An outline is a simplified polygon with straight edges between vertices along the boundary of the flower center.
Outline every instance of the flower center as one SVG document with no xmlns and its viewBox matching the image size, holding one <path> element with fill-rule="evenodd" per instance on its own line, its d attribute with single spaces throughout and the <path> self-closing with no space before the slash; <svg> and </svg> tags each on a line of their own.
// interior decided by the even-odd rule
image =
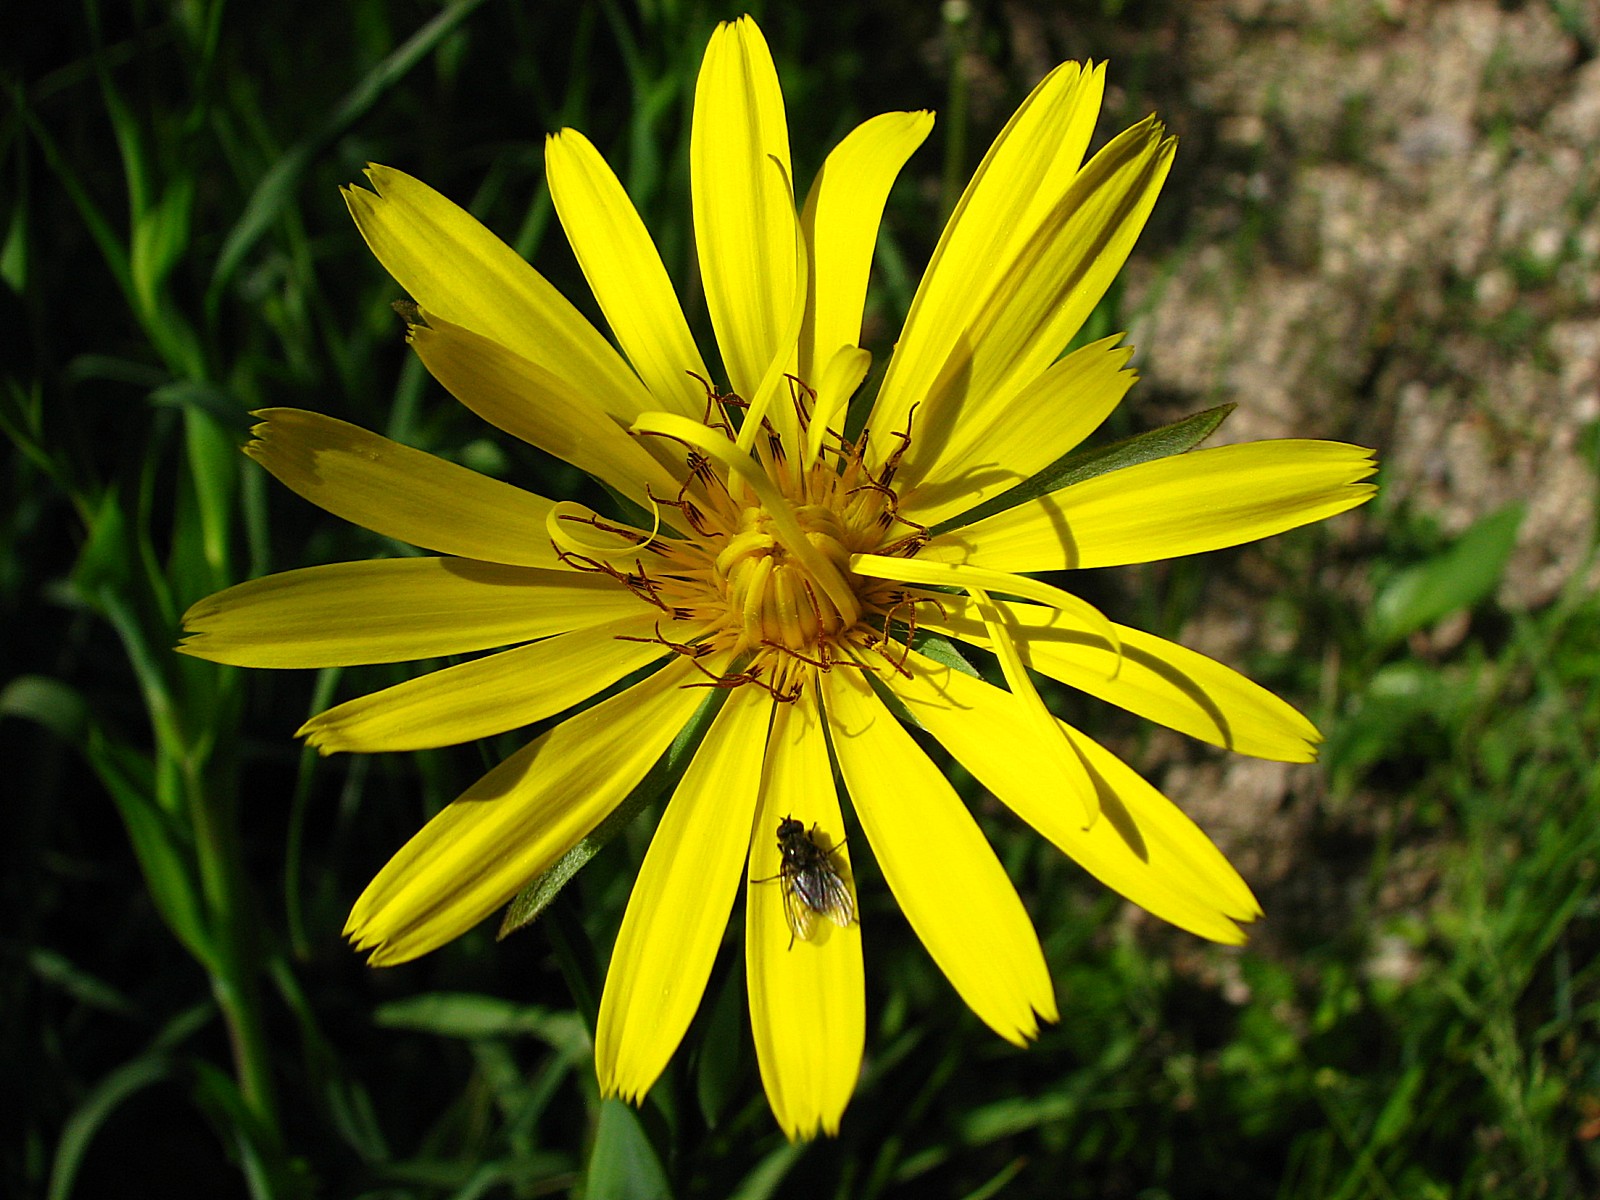
<svg viewBox="0 0 1600 1200">
<path fill-rule="evenodd" d="M 715 576 L 730 615 L 737 615 L 746 643 L 814 656 L 824 641 L 836 639 L 848 629 L 847 621 L 803 562 L 786 549 L 774 530 L 772 517 L 762 507 L 746 507 L 741 514 L 738 529 L 715 557 Z M 848 570 L 847 532 L 835 510 L 819 504 L 797 506 L 794 514 L 806 539 L 853 587 L 856 583 Z"/>
<path fill-rule="evenodd" d="M 927 529 L 899 515 L 893 475 L 910 442 L 909 430 L 894 435 L 900 444 L 874 473 L 866 464 L 867 433 L 850 443 L 830 428 L 810 463 L 796 457 L 814 442 L 806 436 L 815 394 L 797 381 L 790 381 L 795 418 L 787 438 L 764 418 L 751 455 L 737 447 L 728 411 L 745 407 L 738 397 L 709 392 L 704 423 L 669 417 L 650 430 L 687 446 L 682 484 L 675 499 L 651 495 L 664 523 L 683 531 L 644 533 L 591 517 L 572 518 L 624 542 L 605 553 L 556 533 L 557 548 L 567 565 L 605 573 L 663 612 L 653 639 L 695 662 L 715 687 L 758 684 L 781 700 L 794 701 L 814 674 L 840 665 L 871 669 L 873 656 L 902 671 L 903 645 L 915 630 L 915 606 L 931 602 L 893 581 L 857 575 L 848 566 L 854 553 L 909 557 L 927 541 Z"/>
</svg>

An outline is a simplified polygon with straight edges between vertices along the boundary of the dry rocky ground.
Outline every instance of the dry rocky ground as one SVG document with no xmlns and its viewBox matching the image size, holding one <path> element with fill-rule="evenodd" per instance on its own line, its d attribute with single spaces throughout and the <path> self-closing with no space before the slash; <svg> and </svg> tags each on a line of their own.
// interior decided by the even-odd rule
<svg viewBox="0 0 1600 1200">
<path fill-rule="evenodd" d="M 1143 381 L 1134 394 L 1141 426 L 1231 399 L 1241 404 L 1217 440 L 1289 436 L 1337 437 L 1376 447 L 1384 466 L 1382 499 L 1328 529 L 1334 548 L 1318 582 L 1361 605 L 1372 587 L 1360 560 L 1400 523 L 1423 521 L 1450 536 L 1517 499 L 1527 511 L 1498 600 L 1513 611 L 1547 605 L 1566 585 L 1595 586 L 1596 438 L 1600 393 L 1600 5 L 1586 0 L 1494 4 L 1488 0 L 1202 0 L 1186 4 L 1132 5 L 1089 35 L 1083 5 L 1013 4 L 1003 11 L 1012 60 L 1038 69 L 1109 40 L 1113 81 L 1139 75 L 1136 98 L 1107 97 L 1118 126 L 1154 107 L 1181 137 L 1178 165 L 1127 279 L 1125 302 Z M 1275 913 L 1337 904 L 1337 892 L 1367 886 L 1363 864 L 1329 857 L 1328 839 L 1371 840 L 1396 798 L 1329 817 L 1322 771 L 1188 752 L 1159 739 L 1145 765 L 1228 850 Z M 1250 573 L 1271 570 L 1247 554 L 1207 588 L 1205 607 L 1184 633 L 1186 643 L 1236 664 L 1274 635 Z M 1408 846 L 1377 903 L 1391 912 L 1422 900 L 1432 877 L 1427 846 Z M 1408 968 L 1381 945 L 1369 969 L 1403 976 Z M 976 113 L 992 89 L 980 73 L 972 88 Z M 1433 634 L 1447 643 L 1467 631 L 1461 620 Z"/>
</svg>

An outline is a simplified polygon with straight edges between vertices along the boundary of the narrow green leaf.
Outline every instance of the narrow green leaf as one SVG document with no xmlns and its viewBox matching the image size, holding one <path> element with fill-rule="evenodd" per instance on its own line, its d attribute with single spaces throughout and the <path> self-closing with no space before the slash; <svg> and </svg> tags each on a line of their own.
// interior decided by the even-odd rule
<svg viewBox="0 0 1600 1200">
<path fill-rule="evenodd" d="M 644 1130 L 632 1109 L 620 1099 L 610 1098 L 603 1101 L 583 1192 L 584 1200 L 669 1200 L 671 1194 L 663 1168 Z"/>
<path fill-rule="evenodd" d="M 147 890 L 168 927 L 191 954 L 211 971 L 217 964 L 206 913 L 192 864 L 193 848 L 186 832 L 153 798 L 150 765 L 144 754 L 119 745 L 92 728 L 83 744 L 90 763 L 116 805 L 143 874 Z"/>
<path fill-rule="evenodd" d="M 194 190 L 191 180 L 179 178 L 169 184 L 158 202 L 134 217 L 129 244 L 130 277 L 141 320 L 150 332 L 158 322 L 180 319 L 162 303 L 161 292 L 168 278 L 189 249 Z"/>
<path fill-rule="evenodd" d="M 71 1194 L 77 1172 L 89 1147 L 98 1131 L 121 1104 L 139 1090 L 169 1078 L 173 1065 L 165 1055 L 149 1054 L 126 1063 L 113 1071 L 93 1087 L 65 1121 L 56 1149 L 47 1192 L 47 1200 L 66 1200 Z"/>
<path fill-rule="evenodd" d="M 935 536 L 955 530 L 1076 483 L 1120 469 L 1186 452 L 1200 444 L 1218 428 L 1237 405 L 1229 403 L 1201 411 L 1176 422 L 1103 447 L 1073 450 L 1026 480 L 968 511 L 932 527 L 930 533 Z"/>
<path fill-rule="evenodd" d="M 1320 756 L 1339 792 L 1374 764 L 1392 756 L 1404 757 L 1408 753 L 1428 754 L 1427 743 L 1417 744 L 1418 732 L 1434 723 L 1460 721 L 1462 709 L 1478 701 L 1471 683 L 1445 675 L 1433 664 L 1407 660 L 1384 665 L 1372 673 L 1333 728 Z"/>
<path fill-rule="evenodd" d="M 93 603 L 101 593 L 121 594 L 129 590 L 135 572 L 134 557 L 135 535 L 130 529 L 120 493 L 109 488 L 98 500 L 89 516 L 88 538 L 79 552 L 72 578 L 77 591 Z"/>
<path fill-rule="evenodd" d="M 43 153 L 46 161 L 77 210 L 122 291 L 132 301 L 133 291 L 128 259 L 119 234 L 94 202 L 90 190 L 44 125 L 37 120 L 24 104 L 20 88 L 13 97 L 23 118 Z"/>
<path fill-rule="evenodd" d="M 59 989 L 84 1005 L 123 1015 L 137 1015 L 136 1006 L 115 987 L 77 965 L 55 951 L 37 946 L 27 954 L 28 967 L 40 980 Z"/>
<path fill-rule="evenodd" d="M 374 1023 L 387 1028 L 400 1028 L 463 1039 L 533 1035 L 543 1037 L 556 1027 L 556 1021 L 561 1015 L 539 1006 L 519 1004 L 499 998 L 475 993 L 427 993 L 382 1004 L 373 1014 Z"/>
<path fill-rule="evenodd" d="M 0 240 L 0 280 L 19 296 L 27 291 L 30 274 L 29 241 L 30 228 L 28 204 L 25 189 L 20 189 L 11 211 L 4 238 Z"/>
<path fill-rule="evenodd" d="M 1399 573 L 1378 594 L 1370 610 L 1369 629 L 1374 639 L 1384 643 L 1398 640 L 1457 611 L 1470 609 L 1489 597 L 1499 585 L 1512 552 L 1525 509 L 1523 504 L 1517 501 L 1481 519 L 1459 537 L 1453 545 L 1431 559 Z"/>
<path fill-rule="evenodd" d="M 1427 1069 L 1423 1063 L 1412 1064 L 1396 1085 L 1391 1085 L 1390 1095 L 1378 1115 L 1364 1149 L 1370 1155 L 1390 1145 L 1416 1121 L 1418 1116 L 1416 1100 L 1417 1094 L 1427 1079 Z"/>
<path fill-rule="evenodd" d="M 497 935 L 497 941 L 524 927 L 537 918 L 590 859 L 631 823 L 640 811 L 659 796 L 669 782 L 679 777 L 726 697 L 721 689 L 711 689 L 707 699 L 685 725 L 663 756 L 635 789 L 593 830 L 546 871 L 523 888 L 508 906 Z"/>
<path fill-rule="evenodd" d="M 770 1200 L 791 1170 L 812 1143 L 804 1142 L 786 1142 L 763 1158 L 740 1182 L 730 1200 Z"/>
<path fill-rule="evenodd" d="M 940 664 L 973 678 L 982 678 L 981 673 L 967 660 L 959 646 L 945 636 L 920 630 L 913 644 L 916 651 L 926 657 Z"/>
<path fill-rule="evenodd" d="M 747 1093 L 743 1087 L 745 1052 L 750 1043 L 744 1031 L 745 982 L 741 956 L 736 956 L 740 965 L 726 972 L 716 991 L 699 1045 L 696 1075 L 696 1092 L 701 1112 L 708 1128 L 716 1129 L 731 1106 Z"/>
<path fill-rule="evenodd" d="M 287 958 L 275 954 L 267 966 L 278 994 L 293 1017 L 302 1047 L 302 1060 L 310 1089 L 321 1098 L 328 1126 L 363 1160 L 370 1163 L 385 1162 L 392 1156 L 368 1088 L 349 1072 L 345 1062 L 318 1024 L 322 1014 L 311 1004 Z"/>
<path fill-rule="evenodd" d="M 233 505 L 237 493 L 236 478 L 241 457 L 237 443 L 209 413 L 199 408 L 187 410 L 184 424 L 186 452 L 199 510 L 202 551 L 213 588 L 224 586 L 228 581 L 230 564 Z"/>
<path fill-rule="evenodd" d="M 986 1182 L 964 1196 L 961 1200 L 989 1200 L 1001 1194 L 1010 1183 L 1028 1163 L 1027 1157 L 1017 1157 L 1001 1169 Z"/>
<path fill-rule="evenodd" d="M 79 691 L 58 680 L 35 675 L 14 678 L 0 692 L 0 717 L 14 717 L 35 722 L 69 745 L 78 745 L 88 722 L 88 706 Z"/>
<path fill-rule="evenodd" d="M 291 1158 L 285 1154 L 273 1120 L 248 1098 L 233 1077 L 203 1058 L 187 1063 L 191 1078 L 194 1100 L 201 1109 L 209 1113 L 213 1122 L 231 1134 L 230 1142 L 253 1200 L 278 1200 L 309 1197 L 312 1193 L 308 1162 L 301 1158 Z"/>
<path fill-rule="evenodd" d="M 225 430 L 232 432 L 233 454 L 238 454 L 238 446 L 246 440 L 254 420 L 245 412 L 242 404 L 233 394 L 214 384 L 186 379 L 165 382 L 151 389 L 148 399 L 155 406 L 179 410 L 187 416 L 192 411 L 201 412 Z M 138 380 L 128 380 L 137 386 Z"/>
<path fill-rule="evenodd" d="M 320 128 L 286 152 L 258 184 L 241 217 L 229 233 L 220 252 L 207 298 L 207 308 L 214 308 L 223 289 L 229 284 L 244 258 L 293 199 L 306 168 L 318 154 L 370 110 L 373 105 L 482 4 L 484 0 L 459 0 L 446 6 L 399 47 L 371 68 L 333 108 Z"/>
<path fill-rule="evenodd" d="M 963 1115 L 960 1129 L 962 1142 L 967 1145 L 983 1145 L 1033 1129 L 1043 1124 L 1066 1121 L 1081 1107 L 1082 1098 L 1067 1090 L 1036 1096 L 1011 1097 L 973 1109 Z"/>
</svg>

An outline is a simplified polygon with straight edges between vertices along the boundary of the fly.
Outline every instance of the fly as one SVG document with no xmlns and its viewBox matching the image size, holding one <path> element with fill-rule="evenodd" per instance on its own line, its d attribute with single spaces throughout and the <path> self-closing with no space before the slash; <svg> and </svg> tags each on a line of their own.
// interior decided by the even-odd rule
<svg viewBox="0 0 1600 1200">
<path fill-rule="evenodd" d="M 791 950 L 795 940 L 810 941 L 815 934 L 817 916 L 825 916 L 842 929 L 857 919 L 852 895 L 831 860 L 841 846 L 826 851 L 816 839 L 820 829 L 816 824 L 809 833 L 801 822 L 787 815 L 777 826 L 777 840 L 781 857 L 778 875 L 758 882 L 780 881 L 785 918 L 791 933 Z"/>
</svg>

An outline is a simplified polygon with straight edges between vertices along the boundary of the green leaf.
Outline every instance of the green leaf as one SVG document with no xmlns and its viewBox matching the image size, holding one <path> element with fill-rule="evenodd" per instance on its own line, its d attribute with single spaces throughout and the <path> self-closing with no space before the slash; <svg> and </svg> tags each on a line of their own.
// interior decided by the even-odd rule
<svg viewBox="0 0 1600 1200">
<path fill-rule="evenodd" d="M 989 1200 L 993 1197 L 1000 1195 L 1028 1163 L 1027 1157 L 1017 1157 L 1003 1167 L 985 1183 L 965 1195 L 961 1200 Z"/>
<path fill-rule="evenodd" d="M 427 993 L 383 1004 L 374 1011 L 374 1022 L 382 1027 L 407 1029 L 448 1037 L 467 1039 L 524 1036 L 536 1036 L 556 1044 L 565 1044 L 572 1036 L 570 1013 L 556 1013 L 539 1006 L 519 1004 L 492 996 L 472 993 Z"/>
<path fill-rule="evenodd" d="M 137 1015 L 137 1007 L 115 987 L 73 963 L 63 955 L 44 947 L 36 947 L 27 954 L 28 967 L 38 979 L 61 990 L 79 1003 L 113 1013 L 132 1016 Z"/>
<path fill-rule="evenodd" d="M 292 148 L 262 177 L 238 221 L 223 241 L 207 298 L 207 307 L 214 310 L 224 288 L 230 283 L 247 254 L 296 197 L 303 174 L 324 148 L 340 137 L 425 58 L 484 1 L 460 0 L 444 7 L 404 43 L 378 62 L 330 109 L 324 123 Z"/>
<path fill-rule="evenodd" d="M 745 982 L 741 958 L 740 966 L 726 972 L 717 990 L 700 1043 L 696 1075 L 696 1092 L 701 1112 L 709 1129 L 716 1129 L 731 1106 L 744 1096 L 744 1051 L 750 1040 L 744 1032 Z"/>
<path fill-rule="evenodd" d="M 171 182 L 158 202 L 139 214 L 133 224 L 130 241 L 130 270 L 136 294 L 145 301 L 152 313 L 158 310 L 158 292 L 189 249 L 189 237 L 195 190 L 191 179 L 179 178 Z"/>
<path fill-rule="evenodd" d="M 172 1072 L 172 1064 L 165 1055 L 151 1054 L 133 1060 L 114 1070 L 91 1089 L 65 1121 L 55 1153 L 47 1194 L 48 1200 L 67 1200 L 72 1191 L 76 1174 L 95 1135 L 120 1105 L 137 1091 L 168 1078 Z"/>
<path fill-rule="evenodd" d="M 942 635 L 920 630 L 912 646 L 917 652 L 938 663 L 973 678 L 982 678 L 981 673 L 966 658 L 958 645 Z"/>
<path fill-rule="evenodd" d="M 187 410 L 184 426 L 187 457 L 199 510 L 202 550 L 212 587 L 226 586 L 229 574 L 233 505 L 237 492 L 236 477 L 242 457 L 237 444 L 223 426 L 204 410 L 197 407 Z"/>
<path fill-rule="evenodd" d="M 79 691 L 60 681 L 43 676 L 27 675 L 14 678 L 0 692 L 0 717 L 15 717 L 32 721 L 44 727 L 68 745 L 78 745 L 88 722 L 88 706 Z"/>
<path fill-rule="evenodd" d="M 1389 757 L 1412 755 L 1426 759 L 1438 750 L 1426 735 L 1430 726 L 1446 728 L 1460 720 L 1461 711 L 1475 701 L 1475 688 L 1471 680 L 1443 673 L 1432 664 L 1409 660 L 1388 664 L 1376 670 L 1353 700 L 1353 705 L 1334 726 L 1320 756 L 1335 784 L 1335 792 L 1345 791 L 1368 767 Z"/>
<path fill-rule="evenodd" d="M 787 1142 L 765 1156 L 740 1182 L 730 1200 L 770 1200 L 811 1143 L 805 1142 Z"/>
<path fill-rule="evenodd" d="M 1481 519 L 1459 537 L 1451 547 L 1427 561 L 1400 572 L 1380 592 L 1372 605 L 1368 625 L 1372 637 L 1383 644 L 1396 641 L 1453 613 L 1472 608 L 1492 594 L 1502 578 L 1526 509 L 1517 501 Z"/>
<path fill-rule="evenodd" d="M 721 689 L 712 689 L 706 700 L 685 725 L 663 756 L 630 795 L 599 824 L 546 871 L 523 888 L 509 905 L 497 934 L 497 941 L 533 922 L 590 859 L 629 825 L 642 809 L 658 797 L 667 784 L 680 776 L 726 696 Z"/>
<path fill-rule="evenodd" d="M 1422 1063 L 1412 1064 L 1397 1084 L 1391 1084 L 1388 1099 L 1379 1113 L 1364 1147 L 1366 1153 L 1370 1155 L 1392 1144 L 1416 1122 L 1418 1116 L 1416 1098 L 1428 1076 L 1427 1065 Z"/>
<path fill-rule="evenodd" d="M 202 1058 L 188 1062 L 194 1102 L 217 1126 L 230 1132 L 230 1145 L 238 1157 L 238 1165 L 254 1200 L 311 1200 L 312 1187 L 308 1164 L 304 1159 L 287 1157 L 271 1115 L 263 1113 L 257 1100 L 246 1096 L 235 1079 L 218 1067 Z"/>
<path fill-rule="evenodd" d="M 89 518 L 89 537 L 80 550 L 73 571 L 73 582 L 80 594 L 94 602 L 101 592 L 120 593 L 128 590 L 134 577 L 135 534 L 131 530 L 118 492 L 113 487 L 100 496 Z"/>
<path fill-rule="evenodd" d="M 632 1109 L 620 1099 L 610 1098 L 603 1101 L 583 1193 L 584 1200 L 669 1200 L 671 1194 L 663 1168 L 645 1132 Z"/>
<path fill-rule="evenodd" d="M 29 244 L 30 212 L 25 194 L 15 196 L 4 238 L 0 240 L 0 281 L 20 296 L 26 292 L 30 273 Z"/>
<path fill-rule="evenodd" d="M 1120 469 L 1187 452 L 1208 438 L 1237 406 L 1229 403 L 1201 411 L 1174 423 L 1098 448 L 1077 448 L 1022 482 L 966 512 L 932 527 L 929 533 L 935 536 L 955 530 L 1076 483 Z"/>
<path fill-rule="evenodd" d="M 214 970 L 217 960 L 201 890 L 193 865 L 193 845 L 185 828 L 154 799 L 150 763 L 142 753 L 109 739 L 92 727 L 82 745 L 93 769 L 115 803 L 144 876 L 146 887 L 160 914 L 176 937 L 208 970 Z"/>
</svg>

